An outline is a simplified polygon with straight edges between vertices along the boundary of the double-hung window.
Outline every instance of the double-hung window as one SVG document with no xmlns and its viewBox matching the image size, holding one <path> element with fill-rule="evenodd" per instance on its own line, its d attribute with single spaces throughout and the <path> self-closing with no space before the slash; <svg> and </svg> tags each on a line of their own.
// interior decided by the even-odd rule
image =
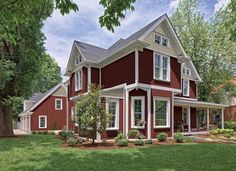
<svg viewBox="0 0 236 171">
<path fill-rule="evenodd" d="M 155 34 L 155 38 L 154 36 L 155 40 L 154 38 L 155 43 L 159 44 L 160 45 L 168 47 L 168 38 L 165 37 L 158 34 Z"/>
<path fill-rule="evenodd" d="M 189 81 L 190 80 L 184 79 L 183 78 L 182 85 L 183 96 L 189 96 Z"/>
<path fill-rule="evenodd" d="M 39 116 L 39 128 L 47 128 L 47 116 L 43 115 L 45 116 L 40 115 L 42 116 Z"/>
<path fill-rule="evenodd" d="M 155 97 L 154 100 L 154 127 L 159 128 L 171 127 L 170 126 L 170 100 L 166 98 L 159 97 Z"/>
<path fill-rule="evenodd" d="M 188 123 L 188 113 L 187 108 L 184 107 L 182 110 L 183 110 L 182 113 L 182 119 L 184 124 L 187 125 Z"/>
<path fill-rule="evenodd" d="M 62 110 L 62 99 L 55 99 L 55 110 Z"/>
<path fill-rule="evenodd" d="M 77 91 L 82 89 L 82 69 L 81 69 L 77 71 L 76 70 L 75 77 L 76 81 L 75 82 L 76 86 L 75 84 L 76 90 Z"/>
<path fill-rule="evenodd" d="M 107 107 L 107 111 L 111 116 L 110 122 L 108 124 L 108 129 L 118 129 L 118 124 L 119 108 L 119 100 L 111 99 L 113 100 L 108 100 Z"/>
<path fill-rule="evenodd" d="M 154 79 L 168 81 L 170 81 L 170 58 L 169 56 L 165 56 L 158 53 L 154 52 Z"/>
<path fill-rule="evenodd" d="M 142 96 L 134 96 L 136 97 L 131 97 L 131 123 L 132 121 L 131 126 L 133 128 L 143 128 L 144 126 L 143 121 L 144 123 L 144 97 Z"/>
</svg>

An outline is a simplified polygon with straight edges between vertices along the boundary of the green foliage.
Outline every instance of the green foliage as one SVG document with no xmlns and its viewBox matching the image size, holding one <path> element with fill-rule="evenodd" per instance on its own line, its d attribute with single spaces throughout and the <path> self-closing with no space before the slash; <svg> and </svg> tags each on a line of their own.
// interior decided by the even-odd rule
<svg viewBox="0 0 236 171">
<path fill-rule="evenodd" d="M 134 142 L 135 145 L 138 146 L 144 146 L 144 140 L 142 139 L 136 139 Z"/>
<path fill-rule="evenodd" d="M 139 131 L 137 130 L 130 130 L 128 133 L 128 137 L 130 138 L 134 138 L 134 139 L 139 137 L 140 135 Z"/>
<path fill-rule="evenodd" d="M 225 121 L 224 124 L 224 128 L 227 129 L 233 129 L 236 133 L 236 121 Z M 221 123 L 219 123 L 218 126 L 219 129 L 221 127 Z"/>
<path fill-rule="evenodd" d="M 119 133 L 115 138 L 116 143 L 117 142 L 122 139 L 126 139 L 125 135 L 123 133 Z"/>
<path fill-rule="evenodd" d="M 75 146 L 77 143 L 77 139 L 73 137 L 69 137 L 66 141 L 67 145 L 70 146 Z"/>
<path fill-rule="evenodd" d="M 120 139 L 117 141 L 117 145 L 120 146 L 128 146 L 128 140 L 126 139 Z"/>
<path fill-rule="evenodd" d="M 219 98 L 222 98 L 222 94 L 217 96 L 212 94 L 212 90 L 222 84 L 225 83 L 232 78 L 232 75 L 235 70 L 236 69 L 234 65 L 235 61 L 235 53 L 236 49 L 235 42 L 231 41 L 230 37 L 230 33 L 227 29 L 223 24 L 227 18 L 223 13 L 216 13 L 214 17 L 210 20 L 205 20 L 203 14 L 199 9 L 199 0 L 181 0 L 175 12 L 172 16 L 171 19 L 177 33 L 187 54 L 191 58 L 203 81 L 203 82 L 199 84 L 198 88 L 200 99 L 204 101 L 219 101 Z"/>
<path fill-rule="evenodd" d="M 157 140 L 161 142 L 166 142 L 168 135 L 164 132 L 160 133 L 157 135 Z"/>
<path fill-rule="evenodd" d="M 137 1 L 135 0 L 125 0 L 121 1 L 113 0 L 100 0 L 100 4 L 104 7 L 104 14 L 99 19 L 99 21 L 102 27 L 104 26 L 110 31 L 114 32 L 114 27 L 120 26 L 120 19 L 124 19 L 125 17 L 126 10 L 129 10 L 134 11 L 134 7 L 133 4 Z"/>
<path fill-rule="evenodd" d="M 153 143 L 152 139 L 147 139 L 146 141 L 145 139 L 145 144 L 153 144 Z"/>
<path fill-rule="evenodd" d="M 58 133 L 61 138 L 66 139 L 71 138 L 69 137 L 74 137 L 74 133 L 71 131 L 61 130 L 63 131 L 61 131 Z"/>
<path fill-rule="evenodd" d="M 179 143 L 183 143 L 184 141 L 184 136 L 180 133 L 178 132 L 174 134 L 174 138 L 175 142 Z"/>
<path fill-rule="evenodd" d="M 184 137 L 184 141 L 185 143 L 189 143 L 193 142 L 193 139 L 190 137 Z"/>
<path fill-rule="evenodd" d="M 44 135 L 48 135 L 48 131 L 44 131 L 42 132 Z"/>
<path fill-rule="evenodd" d="M 76 114 L 77 118 L 76 122 L 80 123 L 79 124 L 80 130 L 85 129 L 92 128 L 91 131 L 93 142 L 96 138 L 97 132 L 99 133 L 103 133 L 105 131 L 110 120 L 110 114 L 106 112 L 106 111 L 101 101 L 101 90 L 99 86 L 91 84 L 89 90 L 90 88 L 90 90 L 86 96 L 81 96 L 80 100 L 76 102 L 76 110 L 77 108 Z"/>
<path fill-rule="evenodd" d="M 219 129 L 214 129 L 210 130 L 210 134 L 215 135 L 221 134 L 225 134 L 234 135 L 234 129 L 221 129 L 217 128 Z"/>
<path fill-rule="evenodd" d="M 37 132 L 36 131 L 32 131 L 32 134 L 36 134 Z"/>
</svg>

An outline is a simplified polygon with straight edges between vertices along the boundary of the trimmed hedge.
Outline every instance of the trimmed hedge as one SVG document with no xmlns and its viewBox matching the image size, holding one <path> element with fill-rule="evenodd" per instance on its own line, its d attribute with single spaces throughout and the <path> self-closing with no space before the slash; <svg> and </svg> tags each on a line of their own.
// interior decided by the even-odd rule
<svg viewBox="0 0 236 171">
<path fill-rule="evenodd" d="M 131 138 L 137 138 L 141 135 L 140 134 L 138 130 L 130 130 L 128 133 L 128 137 Z"/>
<path fill-rule="evenodd" d="M 157 140 L 160 142 L 166 142 L 167 138 L 168 135 L 164 132 L 162 132 L 157 135 Z"/>
<path fill-rule="evenodd" d="M 120 146 L 128 146 L 128 140 L 126 139 L 120 139 L 117 141 L 117 145 Z"/>
<path fill-rule="evenodd" d="M 145 139 L 145 144 L 153 144 L 153 141 L 151 139 L 147 139 L 146 141 Z"/>
<path fill-rule="evenodd" d="M 119 133 L 117 136 L 116 138 L 115 136 L 115 141 L 118 142 L 119 140 L 126 139 L 125 135 L 123 133 Z"/>
<path fill-rule="evenodd" d="M 60 135 L 63 139 L 67 139 L 71 137 L 74 137 L 74 133 L 71 131 L 67 131 L 63 130 L 59 132 L 59 137 Z"/>
<path fill-rule="evenodd" d="M 134 141 L 134 144 L 137 146 L 144 146 L 144 140 L 142 139 L 138 139 Z"/>
<path fill-rule="evenodd" d="M 178 132 L 174 134 L 174 138 L 175 142 L 179 143 L 183 143 L 184 141 L 184 136 L 180 133 Z"/>
<path fill-rule="evenodd" d="M 77 139 L 73 137 L 69 137 L 66 142 L 68 146 L 75 146 L 77 143 Z"/>
</svg>

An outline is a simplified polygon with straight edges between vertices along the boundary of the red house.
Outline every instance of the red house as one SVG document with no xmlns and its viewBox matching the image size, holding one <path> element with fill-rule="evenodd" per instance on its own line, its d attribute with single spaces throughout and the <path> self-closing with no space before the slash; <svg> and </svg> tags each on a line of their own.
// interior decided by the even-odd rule
<svg viewBox="0 0 236 171">
<path fill-rule="evenodd" d="M 20 129 L 29 132 L 35 131 L 39 131 L 62 130 L 64 126 L 67 126 L 69 121 L 68 120 L 68 108 L 67 89 L 65 85 L 61 83 L 60 83 L 46 92 L 47 93 L 35 93 L 30 99 L 26 100 L 24 100 L 24 111 L 19 114 L 20 120 Z"/>
</svg>

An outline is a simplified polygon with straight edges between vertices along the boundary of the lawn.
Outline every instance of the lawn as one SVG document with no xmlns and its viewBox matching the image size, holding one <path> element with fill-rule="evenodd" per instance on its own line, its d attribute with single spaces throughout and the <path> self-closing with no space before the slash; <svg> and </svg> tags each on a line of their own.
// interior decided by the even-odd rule
<svg viewBox="0 0 236 171">
<path fill-rule="evenodd" d="M 189 170 L 187 171 L 196 170 L 226 170 L 224 171 L 236 170 L 236 145 L 224 144 L 192 144 L 166 145 L 144 146 L 146 147 L 129 148 L 110 150 L 82 150 L 74 148 L 65 148 L 61 147 L 61 141 L 57 139 L 52 135 L 28 135 L 28 136 L 17 138 L 10 138 L 0 139 L 0 170 L 10 170 L 8 171 L 17 170 L 30 170 L 28 171 L 36 170 L 40 171 L 61 170 L 142 170 L 165 170 L 178 171 Z"/>
</svg>

